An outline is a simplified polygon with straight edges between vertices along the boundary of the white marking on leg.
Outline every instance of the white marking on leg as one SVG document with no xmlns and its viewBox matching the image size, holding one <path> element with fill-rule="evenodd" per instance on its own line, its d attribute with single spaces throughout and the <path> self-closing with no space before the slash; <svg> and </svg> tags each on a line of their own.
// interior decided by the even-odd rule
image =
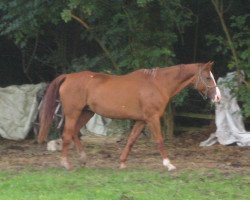
<svg viewBox="0 0 250 200">
<path fill-rule="evenodd" d="M 168 171 L 171 171 L 176 169 L 177 168 L 173 165 L 171 163 L 169 159 L 163 159 L 163 165 L 168 168 Z"/>
</svg>

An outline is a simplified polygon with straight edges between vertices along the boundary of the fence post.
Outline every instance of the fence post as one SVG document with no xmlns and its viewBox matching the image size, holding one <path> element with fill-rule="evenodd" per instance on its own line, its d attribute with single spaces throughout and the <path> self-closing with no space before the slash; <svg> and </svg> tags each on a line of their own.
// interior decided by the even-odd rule
<svg viewBox="0 0 250 200">
<path fill-rule="evenodd" d="M 171 102 L 168 103 L 170 104 L 168 104 L 166 112 L 164 113 L 163 120 L 163 127 L 165 135 L 165 138 L 168 143 L 171 144 L 173 140 L 174 132 L 174 116 L 173 107 Z"/>
</svg>

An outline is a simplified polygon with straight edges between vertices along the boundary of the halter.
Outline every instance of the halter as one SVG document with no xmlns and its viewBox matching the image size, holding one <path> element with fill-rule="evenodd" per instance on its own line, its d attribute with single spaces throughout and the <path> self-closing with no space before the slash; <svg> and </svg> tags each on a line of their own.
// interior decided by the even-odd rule
<svg viewBox="0 0 250 200">
<path fill-rule="evenodd" d="M 194 88 L 197 89 L 199 93 L 202 97 L 204 100 L 208 99 L 208 92 L 210 89 L 218 87 L 217 85 L 213 86 L 208 85 L 206 81 L 202 75 L 202 69 L 200 66 L 199 69 L 196 82 Z M 205 85 L 205 89 L 206 87 L 204 94 L 198 90 L 198 85 L 199 83 L 200 82 Z"/>
</svg>

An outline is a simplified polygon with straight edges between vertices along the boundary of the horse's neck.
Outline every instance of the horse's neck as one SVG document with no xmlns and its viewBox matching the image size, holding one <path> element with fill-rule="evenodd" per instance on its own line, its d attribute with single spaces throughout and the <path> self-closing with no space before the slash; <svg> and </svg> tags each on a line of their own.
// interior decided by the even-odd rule
<svg viewBox="0 0 250 200">
<path fill-rule="evenodd" d="M 163 68 L 163 70 L 161 74 L 163 76 L 162 80 L 164 82 L 160 84 L 164 85 L 167 89 L 164 91 L 168 94 L 165 94 L 170 98 L 174 96 L 182 90 L 190 85 L 193 81 L 196 74 L 196 69 L 197 68 L 190 64 L 191 65 L 182 65 L 174 66 L 168 69 L 169 68 Z"/>
</svg>

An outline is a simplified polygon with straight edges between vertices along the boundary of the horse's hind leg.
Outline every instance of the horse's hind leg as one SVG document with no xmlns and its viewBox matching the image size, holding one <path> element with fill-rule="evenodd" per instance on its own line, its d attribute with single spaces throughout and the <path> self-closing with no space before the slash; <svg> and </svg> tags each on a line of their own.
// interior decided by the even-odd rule
<svg viewBox="0 0 250 200">
<path fill-rule="evenodd" d="M 69 146 L 72 141 L 74 135 L 76 131 L 76 127 L 78 116 L 79 118 L 80 113 L 76 114 L 76 113 L 73 115 L 69 115 L 71 116 L 65 115 L 65 122 L 63 134 L 63 143 L 62 152 L 61 163 L 65 168 L 69 170 L 71 169 L 71 165 L 68 160 L 68 156 Z"/>
<path fill-rule="evenodd" d="M 73 137 L 73 140 L 75 144 L 77 150 L 80 156 L 81 163 L 85 165 L 86 163 L 86 158 L 87 160 L 86 154 L 84 150 L 84 147 L 79 138 L 79 135 L 78 135 L 81 128 L 93 117 L 94 113 L 90 111 L 82 111 L 82 112 L 79 118 L 78 119 L 76 127 L 76 131 Z"/>
<path fill-rule="evenodd" d="M 160 118 L 158 117 L 153 117 L 148 121 L 148 125 L 152 135 L 153 135 L 154 139 L 156 142 L 161 155 L 163 159 L 163 165 L 168 168 L 169 171 L 176 169 L 176 167 L 175 166 L 171 164 L 170 160 L 168 158 L 166 150 L 164 144 L 163 136 L 162 136 L 160 124 Z"/>
<path fill-rule="evenodd" d="M 141 121 L 137 121 L 133 127 L 128 139 L 127 143 L 120 157 L 120 169 L 126 168 L 126 164 L 125 163 L 127 159 L 129 153 L 132 147 L 136 140 L 139 136 L 141 133 L 141 132 L 145 126 L 145 122 Z"/>
</svg>

